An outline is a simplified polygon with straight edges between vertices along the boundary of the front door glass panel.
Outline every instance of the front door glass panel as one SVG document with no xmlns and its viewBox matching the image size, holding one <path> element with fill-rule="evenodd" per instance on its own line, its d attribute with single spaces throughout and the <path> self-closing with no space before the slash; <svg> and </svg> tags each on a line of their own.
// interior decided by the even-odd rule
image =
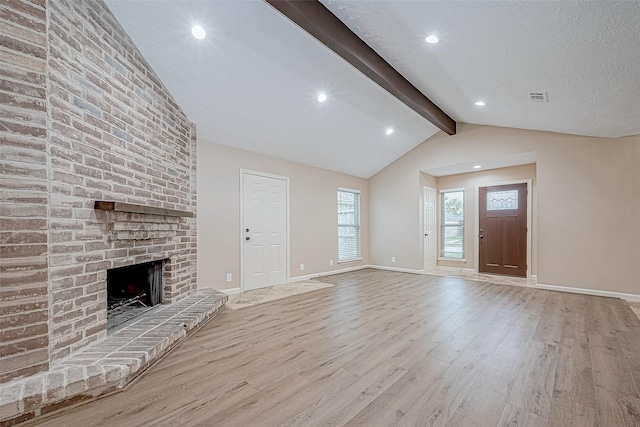
<svg viewBox="0 0 640 427">
<path fill-rule="evenodd" d="M 487 192 L 487 210 L 505 210 L 518 209 L 518 190 L 511 190 L 507 191 L 503 191 Z"/>
</svg>

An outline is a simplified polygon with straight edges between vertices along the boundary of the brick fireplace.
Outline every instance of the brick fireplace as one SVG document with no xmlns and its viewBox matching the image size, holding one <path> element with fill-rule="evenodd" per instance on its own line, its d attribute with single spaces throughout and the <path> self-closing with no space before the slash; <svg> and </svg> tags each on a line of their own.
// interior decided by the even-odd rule
<svg viewBox="0 0 640 427">
<path fill-rule="evenodd" d="M 11 0 L 0 7 L 3 42 L 0 48 L 0 130 L 3 142 L 0 163 L 2 170 L 0 220 L 1 327 L 0 384 L 39 373 L 107 335 L 107 270 L 164 259 L 163 302 L 171 304 L 194 292 L 196 285 L 196 130 L 101 0 Z M 97 200 L 140 207 L 137 211 L 95 209 Z"/>
</svg>

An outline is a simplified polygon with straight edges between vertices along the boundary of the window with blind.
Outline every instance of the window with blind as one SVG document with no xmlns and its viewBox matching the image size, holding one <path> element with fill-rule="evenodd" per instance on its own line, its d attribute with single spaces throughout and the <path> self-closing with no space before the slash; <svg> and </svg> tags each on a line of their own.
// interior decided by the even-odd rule
<svg viewBox="0 0 640 427">
<path fill-rule="evenodd" d="M 441 225 L 440 236 L 440 257 L 452 259 L 464 259 L 464 190 L 448 190 L 441 192 L 441 212 L 440 221 Z"/>
<path fill-rule="evenodd" d="M 337 192 L 338 222 L 338 261 L 346 261 L 360 259 L 360 192 L 357 190 L 352 190 L 339 188 Z"/>
</svg>

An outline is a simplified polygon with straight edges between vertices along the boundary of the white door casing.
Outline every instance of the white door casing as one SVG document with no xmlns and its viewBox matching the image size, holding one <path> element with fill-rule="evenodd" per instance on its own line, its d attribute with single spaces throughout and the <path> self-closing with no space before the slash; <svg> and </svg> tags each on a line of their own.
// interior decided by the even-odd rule
<svg viewBox="0 0 640 427">
<path fill-rule="evenodd" d="M 423 192 L 423 197 L 424 213 L 423 217 L 424 225 L 424 272 L 428 272 L 434 270 L 436 266 L 436 200 L 436 192 L 434 188 L 424 187 Z"/>
<path fill-rule="evenodd" d="M 242 172 L 242 183 L 243 197 L 241 245 L 242 259 L 242 290 L 246 291 L 288 282 L 287 268 L 288 264 L 288 178 L 246 172 Z"/>
</svg>

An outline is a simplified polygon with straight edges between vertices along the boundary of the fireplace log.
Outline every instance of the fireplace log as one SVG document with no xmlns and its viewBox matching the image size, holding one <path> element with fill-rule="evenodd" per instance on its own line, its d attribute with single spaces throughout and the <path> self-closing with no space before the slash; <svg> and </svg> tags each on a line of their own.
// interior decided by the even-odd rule
<svg viewBox="0 0 640 427">
<path fill-rule="evenodd" d="M 108 305 L 108 310 L 112 310 L 116 308 L 130 305 L 136 303 L 138 303 L 145 307 L 147 307 L 147 305 L 141 301 L 141 298 L 146 296 L 145 292 L 143 294 L 136 296 L 132 298 L 121 301 L 114 303 L 109 306 Z"/>
</svg>

